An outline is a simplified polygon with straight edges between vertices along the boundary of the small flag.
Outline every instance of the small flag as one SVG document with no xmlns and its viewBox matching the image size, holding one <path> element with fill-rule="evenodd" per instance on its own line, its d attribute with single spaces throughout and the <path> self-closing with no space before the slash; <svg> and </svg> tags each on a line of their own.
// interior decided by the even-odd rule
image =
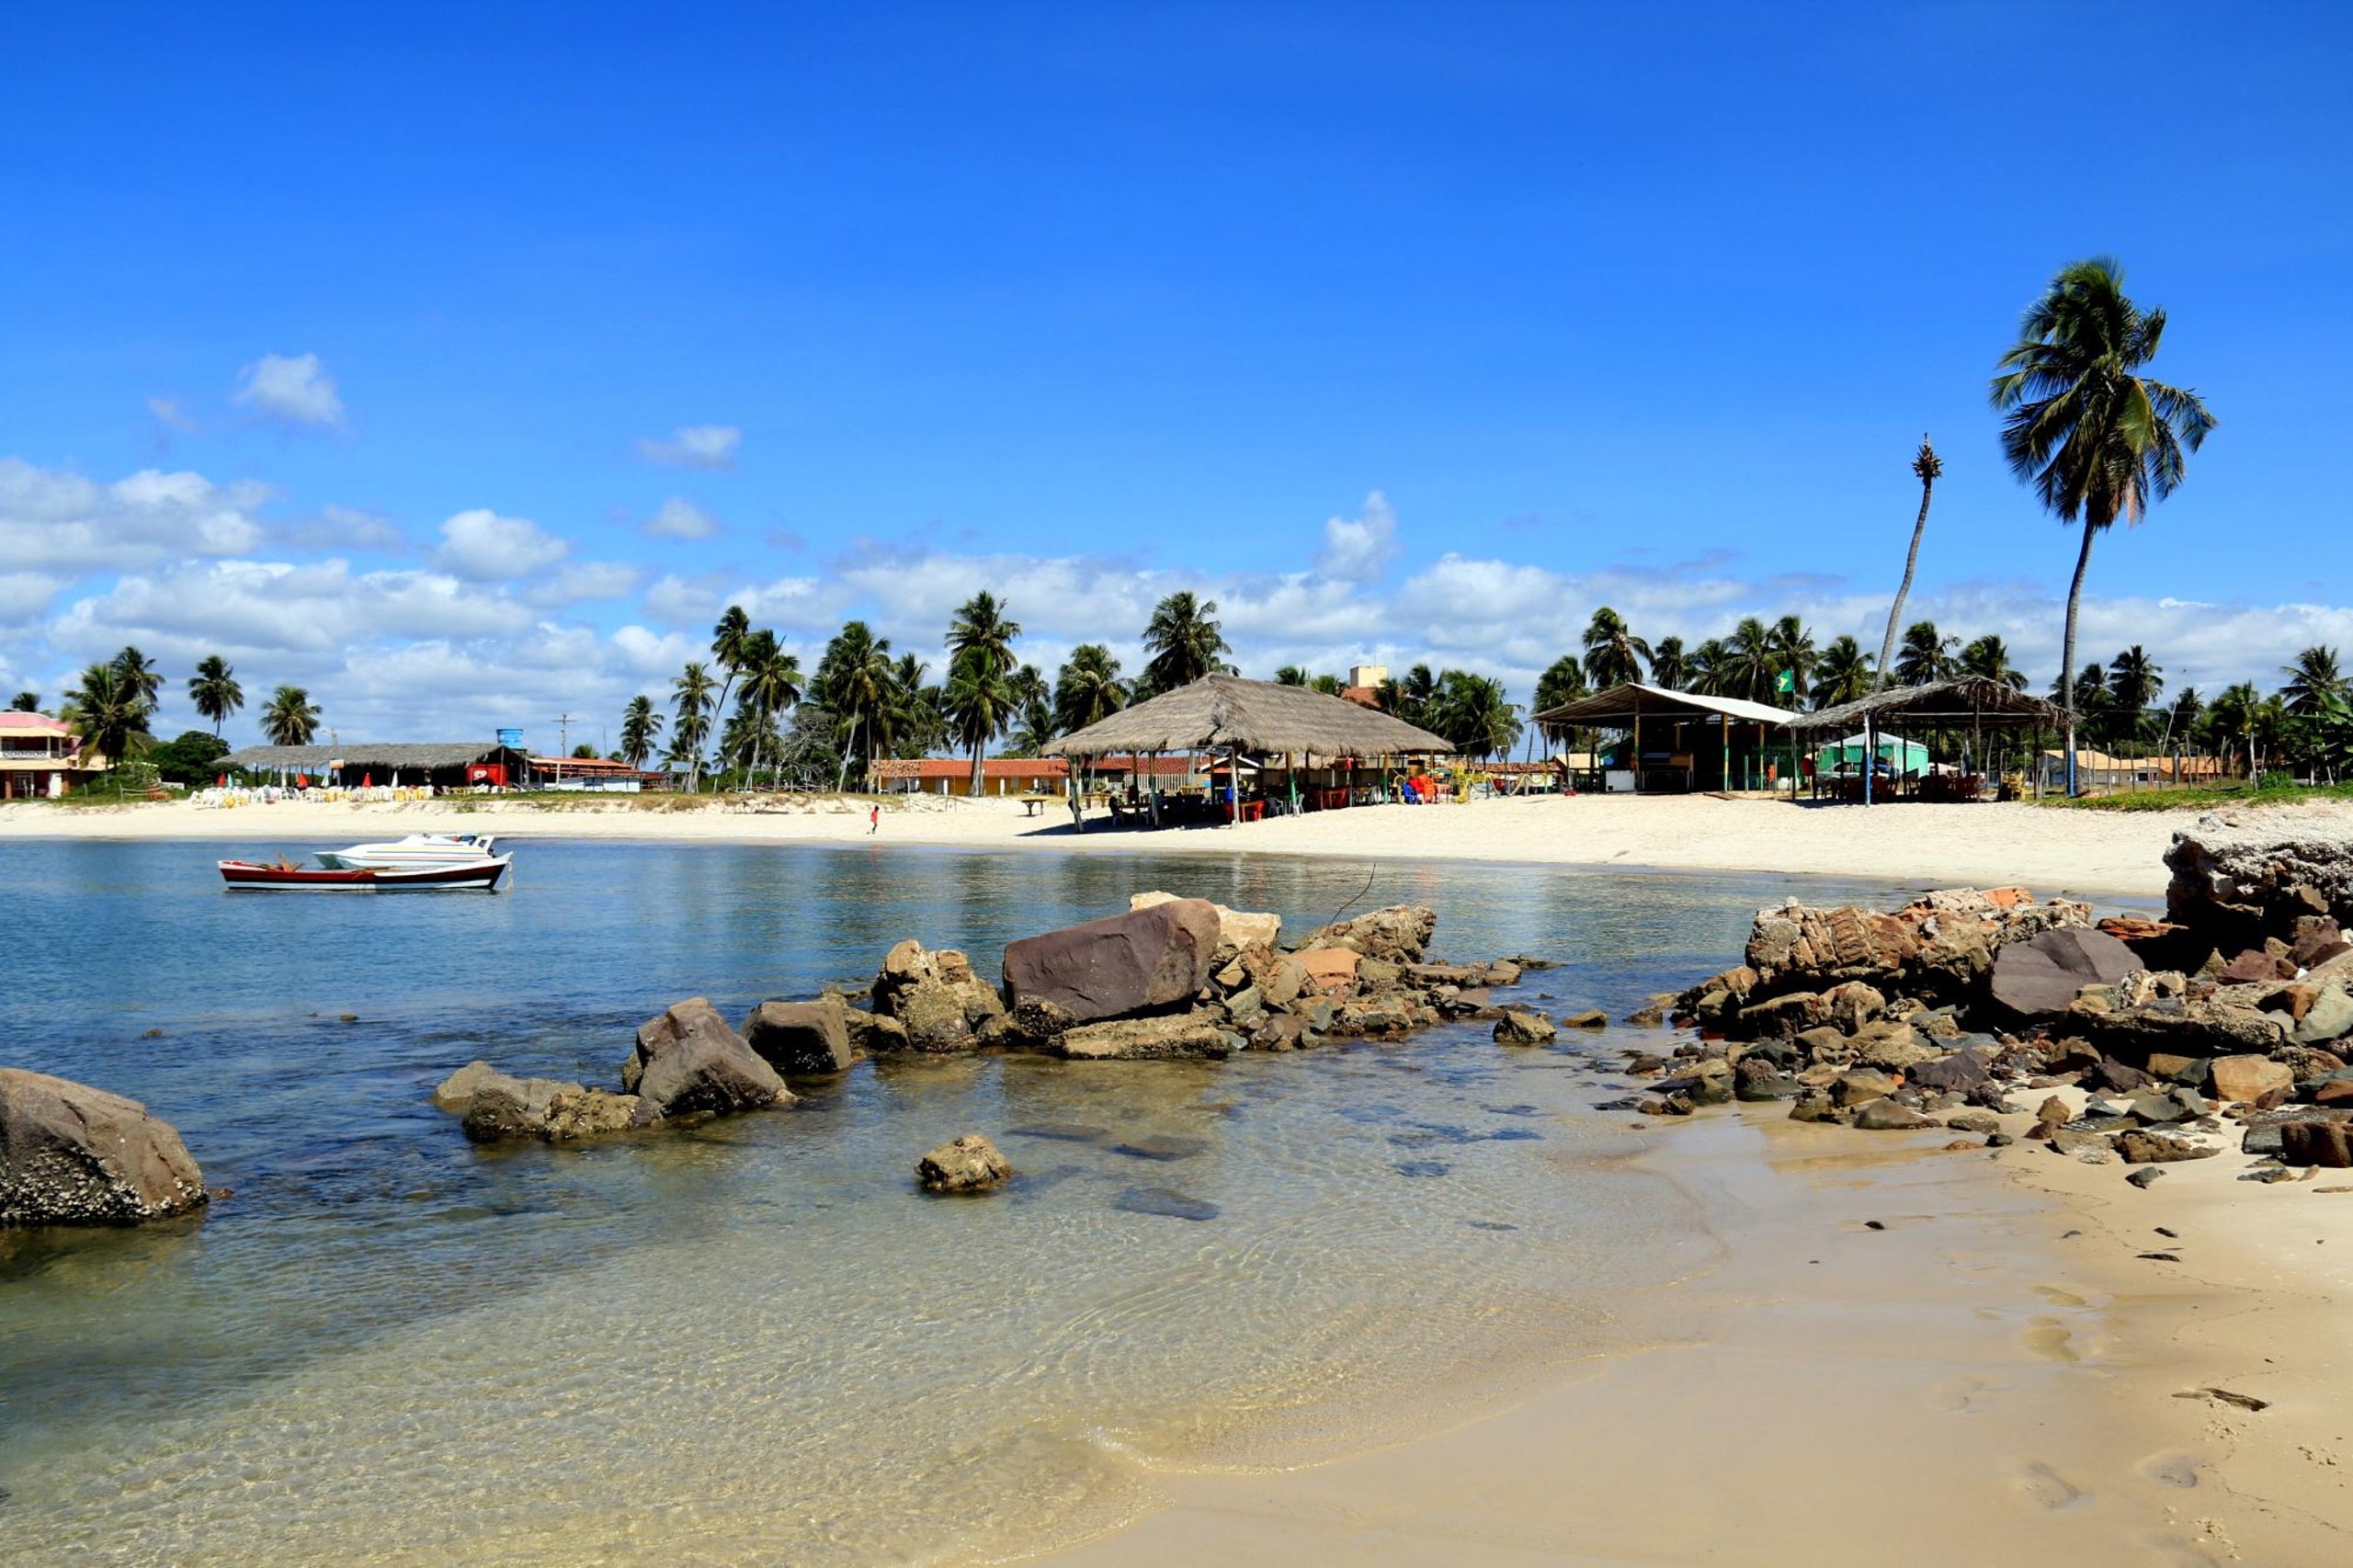
<svg viewBox="0 0 2353 1568">
<path fill-rule="evenodd" d="M 1777 693 L 1783 695 L 1792 694 L 1794 689 L 1794 671 L 1785 668 L 1777 673 L 1775 687 Z"/>
</svg>

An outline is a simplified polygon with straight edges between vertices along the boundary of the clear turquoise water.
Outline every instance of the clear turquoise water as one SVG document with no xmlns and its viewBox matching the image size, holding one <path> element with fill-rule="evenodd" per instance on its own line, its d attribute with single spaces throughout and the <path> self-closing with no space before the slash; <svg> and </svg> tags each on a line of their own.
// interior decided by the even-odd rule
<svg viewBox="0 0 2353 1568">
<path fill-rule="evenodd" d="M 1281 913 L 1298 933 L 1347 903 L 1434 903 L 1449 956 L 1530 952 L 1562 960 L 1523 989 L 1614 1012 L 1729 961 L 1756 907 L 1797 888 L 1796 880 L 1379 865 L 1207 857 L 986 855 L 904 849 L 531 844 L 503 896 L 281 898 L 222 892 L 208 845 L 17 843 L 6 850 L 12 885 L 46 890 L 18 908 L 0 1013 L 0 1059 L 129 1093 L 176 1124 L 226 1199 L 200 1221 L 131 1233 L 19 1234 L 0 1250 L 0 1561 L 968 1562 L 1095 1530 L 1147 1505 L 1157 1468 L 1290 1463 L 1381 1440 L 1525 1369 L 1604 1346 L 1620 1301 L 1706 1263 L 1670 1187 L 1619 1168 L 1624 1120 L 1592 1111 L 1610 1082 L 1571 1041 L 1556 1051 L 1505 1052 L 1471 1027 L 1390 1045 L 1199 1064 L 1064 1064 L 1016 1057 L 862 1068 L 786 1111 L 585 1148 L 477 1151 L 426 1097 L 433 1082 L 475 1055 L 519 1071 L 610 1084 L 637 1022 L 673 998 L 703 993 L 733 1017 L 759 999 L 863 981 L 901 937 L 966 949 L 987 973 L 1007 939 L 1116 909 L 1151 886 Z M 982 1200 L 926 1199 L 910 1178 L 921 1150 L 965 1131 L 996 1138 L 1022 1179 Z M 1206 1221 L 1135 1211 L 1135 1193 L 1159 1187 L 1217 1209 Z M 1117 1147 L 1154 1134 L 1197 1141 L 1187 1158 L 1146 1161 Z M 1888 889 L 1806 881 L 1807 897 L 1884 896 Z M 1101 1128 L 1092 1141 L 1022 1135 L 1046 1123 Z"/>
</svg>

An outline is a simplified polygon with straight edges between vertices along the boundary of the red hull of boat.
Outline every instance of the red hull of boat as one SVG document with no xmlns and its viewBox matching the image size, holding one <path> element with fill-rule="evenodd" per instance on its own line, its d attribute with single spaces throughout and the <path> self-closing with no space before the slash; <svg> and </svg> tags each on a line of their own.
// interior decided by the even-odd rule
<svg viewBox="0 0 2353 1568">
<path fill-rule="evenodd" d="M 504 858 L 478 864 L 423 870 L 334 870 L 313 868 L 283 868 L 231 860 L 217 863 L 229 888 L 244 891 L 351 891 L 372 892 L 463 890 L 494 891 L 507 867 L 507 859 Z"/>
</svg>

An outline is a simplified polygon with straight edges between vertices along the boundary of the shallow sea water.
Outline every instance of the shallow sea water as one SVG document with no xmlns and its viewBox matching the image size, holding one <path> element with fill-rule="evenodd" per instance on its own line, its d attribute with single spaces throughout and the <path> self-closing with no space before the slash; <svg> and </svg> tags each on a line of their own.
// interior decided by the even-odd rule
<svg viewBox="0 0 2353 1568">
<path fill-rule="evenodd" d="M 222 893 L 206 845 L 36 843 L 7 847 L 14 885 L 44 889 L 8 938 L 0 1059 L 131 1094 L 176 1124 L 225 1199 L 200 1220 L 137 1232 L 21 1233 L 0 1241 L 0 1561 L 921 1562 L 977 1562 L 1093 1533 L 1150 1505 L 1155 1469 L 1292 1465 L 1399 1437 L 1545 1365 L 1607 1349 L 1626 1297 L 1706 1267 L 1711 1247 L 1672 1187 L 1620 1167 L 1628 1137 L 1586 1040 L 1511 1052 L 1470 1026 L 1384 1044 L 1207 1063 L 1063 1063 L 1015 1056 L 863 1066 L 781 1111 L 569 1149 L 475 1150 L 426 1094 L 464 1061 L 611 1085 L 636 1023 L 674 998 L 703 993 L 733 1017 L 762 998 L 863 983 L 901 937 L 965 949 L 989 973 L 1008 939 L 1109 911 L 1151 886 L 1282 913 L 1294 935 L 1350 906 L 1432 902 L 1444 955 L 1552 957 L 1518 994 L 1550 1009 L 1631 1006 L 1731 960 L 1756 906 L 1786 895 L 1884 898 L 1886 887 L 1784 879 L 1205 857 L 995 855 L 902 849 L 533 843 L 502 896 L 289 898 Z M 991 1198 L 932 1199 L 911 1178 L 920 1151 L 967 1131 L 995 1139 L 1020 1175 Z"/>
</svg>

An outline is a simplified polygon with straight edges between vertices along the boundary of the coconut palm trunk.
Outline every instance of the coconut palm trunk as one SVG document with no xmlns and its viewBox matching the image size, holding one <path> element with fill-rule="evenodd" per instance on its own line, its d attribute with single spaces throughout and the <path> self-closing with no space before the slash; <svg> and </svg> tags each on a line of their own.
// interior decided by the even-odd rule
<svg viewBox="0 0 2353 1568">
<path fill-rule="evenodd" d="M 2087 515 L 2083 530 L 2083 538 L 2067 602 L 2063 637 L 2063 671 L 2074 672 L 2080 602 L 2094 542 L 2099 525 Z M 2072 800 L 2076 794 L 2077 772 L 2077 722 L 2075 683 L 2071 674 L 2063 679 L 2063 701 L 2065 729 L 2066 795 Z"/>
<path fill-rule="evenodd" d="M 1916 564 L 1930 507 L 1933 484 L 1941 472 L 1941 461 L 1934 452 L 1926 434 L 1912 468 L 1922 483 L 1922 498 L 1910 544 L 1904 571 L 1890 612 L 1872 688 L 1874 694 L 1884 687 L 1893 656 L 1903 610 L 1915 578 Z"/>
</svg>

